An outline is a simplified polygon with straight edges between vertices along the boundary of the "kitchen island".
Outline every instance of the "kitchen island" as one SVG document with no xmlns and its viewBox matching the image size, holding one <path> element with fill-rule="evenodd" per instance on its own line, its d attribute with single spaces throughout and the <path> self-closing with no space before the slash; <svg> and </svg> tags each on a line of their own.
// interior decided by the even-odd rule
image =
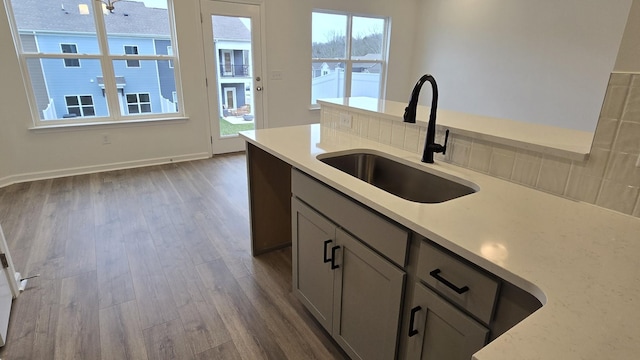
<svg viewBox="0 0 640 360">
<path fill-rule="evenodd" d="M 250 152 L 268 154 L 279 161 L 305 173 L 363 205 L 535 296 L 543 304 L 541 308 L 475 354 L 474 359 L 633 359 L 640 351 L 640 313 L 637 300 L 640 296 L 640 262 L 636 259 L 640 249 L 640 220 L 592 205 L 569 200 L 442 162 L 428 165 L 420 163 L 419 155 L 319 125 L 307 125 L 293 127 L 243 132 L 248 144 L 250 176 L 253 157 Z M 317 160 L 319 154 L 364 150 L 388 154 L 405 162 L 455 176 L 476 184 L 480 190 L 473 194 L 439 204 L 419 204 L 402 199 L 370 185 Z"/>
</svg>

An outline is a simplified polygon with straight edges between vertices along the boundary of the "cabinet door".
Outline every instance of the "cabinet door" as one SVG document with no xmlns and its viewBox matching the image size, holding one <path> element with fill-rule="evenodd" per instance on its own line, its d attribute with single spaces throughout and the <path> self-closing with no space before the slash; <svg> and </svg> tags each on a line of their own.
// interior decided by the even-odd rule
<svg viewBox="0 0 640 360">
<path fill-rule="evenodd" d="M 334 305 L 333 336 L 352 359 L 394 359 L 396 354 L 401 304 L 405 273 L 352 237 L 340 229 L 336 229 L 336 236 L 339 247 L 337 258 L 334 297 Z"/>
<path fill-rule="evenodd" d="M 411 309 L 412 317 L 408 326 L 413 325 L 413 329 L 409 329 L 410 333 L 407 356 L 408 359 L 440 360 L 470 360 L 473 354 L 485 345 L 488 336 L 489 330 L 459 310 L 432 291 L 421 284 L 417 283 L 414 290 L 413 305 Z"/>
<path fill-rule="evenodd" d="M 331 261 L 325 262 L 331 258 L 331 248 L 335 246 L 335 227 L 332 223 L 298 200 L 293 197 L 292 202 L 292 227 L 293 289 L 296 296 L 316 318 L 328 332 L 332 332 L 333 294 L 333 272 L 331 268 Z"/>
</svg>

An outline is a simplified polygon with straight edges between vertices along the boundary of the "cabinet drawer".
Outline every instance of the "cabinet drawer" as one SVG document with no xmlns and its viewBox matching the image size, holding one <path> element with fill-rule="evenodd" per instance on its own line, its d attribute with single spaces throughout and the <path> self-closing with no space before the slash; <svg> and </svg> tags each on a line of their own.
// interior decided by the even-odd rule
<svg viewBox="0 0 640 360">
<path fill-rule="evenodd" d="M 298 170 L 292 169 L 292 191 L 294 195 L 325 216 L 354 235 L 362 241 L 401 267 L 406 267 L 409 234 L 408 230 L 397 225 L 371 210 L 357 203 L 353 200 L 334 190 Z"/>
<path fill-rule="evenodd" d="M 500 283 L 495 279 L 428 242 L 423 241 L 420 246 L 417 274 L 419 278 L 449 300 L 465 309 L 484 323 L 489 324 L 492 318 Z"/>
</svg>

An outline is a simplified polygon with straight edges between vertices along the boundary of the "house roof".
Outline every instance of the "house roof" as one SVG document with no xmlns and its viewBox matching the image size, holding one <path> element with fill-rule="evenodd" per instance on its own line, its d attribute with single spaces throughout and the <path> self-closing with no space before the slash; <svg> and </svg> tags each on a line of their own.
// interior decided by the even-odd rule
<svg viewBox="0 0 640 360">
<path fill-rule="evenodd" d="M 93 16 L 80 14 L 79 4 L 87 4 L 91 10 L 91 0 L 62 0 L 58 1 L 26 0 L 12 0 L 12 6 L 19 31 L 53 31 L 94 33 L 95 29 Z M 146 7 L 143 2 L 131 1 L 119 1 L 114 4 L 115 11 L 104 16 L 106 26 L 109 34 L 133 34 L 169 36 L 170 30 L 166 9 L 152 8 Z"/>
<path fill-rule="evenodd" d="M 91 0 L 61 0 L 57 1 L 49 0 L 12 0 L 11 3 L 19 31 L 49 31 L 95 33 L 94 16 L 80 14 L 79 5 L 84 4 L 91 6 Z M 107 31 L 111 34 L 125 34 L 152 35 L 169 36 L 170 32 L 167 9 L 146 7 L 143 2 L 122 0 L 114 3 L 115 11 L 104 16 Z M 250 40 L 251 36 L 250 31 L 237 17 L 216 16 L 214 20 L 214 35 L 215 39 L 236 40 Z"/>
<path fill-rule="evenodd" d="M 245 24 L 237 17 L 219 16 L 213 16 L 213 27 L 214 39 L 226 40 L 247 41 L 251 41 L 251 33 Z"/>
</svg>

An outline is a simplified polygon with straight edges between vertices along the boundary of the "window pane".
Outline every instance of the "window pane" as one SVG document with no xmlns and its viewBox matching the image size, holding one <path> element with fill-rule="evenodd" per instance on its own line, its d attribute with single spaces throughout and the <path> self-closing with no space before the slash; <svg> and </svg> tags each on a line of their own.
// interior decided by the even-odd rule
<svg viewBox="0 0 640 360">
<path fill-rule="evenodd" d="M 125 54 L 134 55 L 140 54 L 138 52 L 138 47 L 134 45 L 125 45 L 124 48 Z"/>
<path fill-rule="evenodd" d="M 85 0 L 70 2 L 62 2 L 52 1 L 34 1 L 12 0 L 11 4 L 13 9 L 23 52 L 37 52 L 58 54 L 63 52 L 59 44 L 64 43 L 77 44 L 77 53 L 88 54 L 99 54 L 99 49 L 93 15 L 91 15 L 93 1 Z M 89 13 L 84 15 L 84 7 L 79 5 L 88 5 Z"/>
<path fill-rule="evenodd" d="M 381 66 L 382 67 L 380 63 L 352 63 L 352 70 L 351 95 L 353 97 L 363 96 L 368 97 L 379 98 L 380 92 Z"/>
<path fill-rule="evenodd" d="M 128 110 L 130 114 L 134 114 L 139 112 L 138 110 L 138 106 L 136 105 L 128 105 Z"/>
<path fill-rule="evenodd" d="M 171 32 L 166 0 L 153 0 L 153 6 L 145 6 L 145 2 L 139 1 L 120 1 L 115 3 L 113 12 L 106 11 L 104 16 L 110 52 L 115 55 L 133 54 L 148 55 L 156 55 L 166 51 L 166 47 L 172 45 L 170 36 Z"/>
<path fill-rule="evenodd" d="M 140 103 L 146 103 L 148 111 L 144 111 L 158 114 L 167 113 L 176 113 L 178 110 L 178 103 L 173 99 L 173 94 L 176 90 L 176 86 L 174 69 L 168 66 L 168 61 L 144 60 L 140 60 L 140 68 L 130 68 L 126 66 L 127 60 L 115 60 L 113 63 L 116 78 L 120 79 L 118 87 L 126 92 L 124 96 L 119 91 L 119 96 L 123 97 L 121 113 L 123 115 L 140 113 L 139 108 Z M 135 112 L 128 105 L 134 105 Z"/>
<path fill-rule="evenodd" d="M 61 44 L 61 47 L 62 53 L 77 53 L 77 46 L 74 44 Z"/>
<path fill-rule="evenodd" d="M 347 15 L 339 15 L 313 12 L 312 17 L 312 58 L 338 59 L 342 59 L 346 58 L 346 39 L 347 19 Z"/>
<path fill-rule="evenodd" d="M 92 105 L 93 103 L 92 97 L 90 96 L 81 96 L 80 99 L 82 105 Z"/>
<path fill-rule="evenodd" d="M 91 105 L 91 107 L 84 107 L 82 108 L 85 116 L 94 116 L 95 114 L 94 109 Z"/>
<path fill-rule="evenodd" d="M 351 54 L 353 60 L 382 60 L 384 28 L 384 19 L 360 17 L 353 17 L 352 24 L 352 49 Z"/>
<path fill-rule="evenodd" d="M 151 105 L 149 104 L 141 104 L 140 108 L 142 113 L 147 113 L 151 112 Z"/>
<path fill-rule="evenodd" d="M 78 98 L 77 96 L 66 96 L 65 99 L 67 106 L 75 106 L 79 105 Z"/>
<path fill-rule="evenodd" d="M 93 104 L 94 112 L 88 116 L 109 116 L 105 97 L 103 96 L 102 71 L 99 59 L 83 59 L 81 69 L 65 68 L 62 59 L 32 59 L 27 59 L 27 66 L 32 87 L 35 95 L 36 105 L 41 120 L 45 121 L 68 118 L 70 113 L 82 117 L 81 105 Z M 68 109 L 68 105 L 77 107 L 72 110 Z"/>
<path fill-rule="evenodd" d="M 333 98 L 344 97 L 345 82 L 344 63 L 340 62 L 312 62 L 312 104 L 316 104 L 316 99 L 329 98 Z"/>
<path fill-rule="evenodd" d="M 78 59 L 63 59 L 64 65 L 64 66 L 68 68 L 71 68 L 76 67 L 74 68 L 80 67 L 80 60 Z"/>
</svg>

